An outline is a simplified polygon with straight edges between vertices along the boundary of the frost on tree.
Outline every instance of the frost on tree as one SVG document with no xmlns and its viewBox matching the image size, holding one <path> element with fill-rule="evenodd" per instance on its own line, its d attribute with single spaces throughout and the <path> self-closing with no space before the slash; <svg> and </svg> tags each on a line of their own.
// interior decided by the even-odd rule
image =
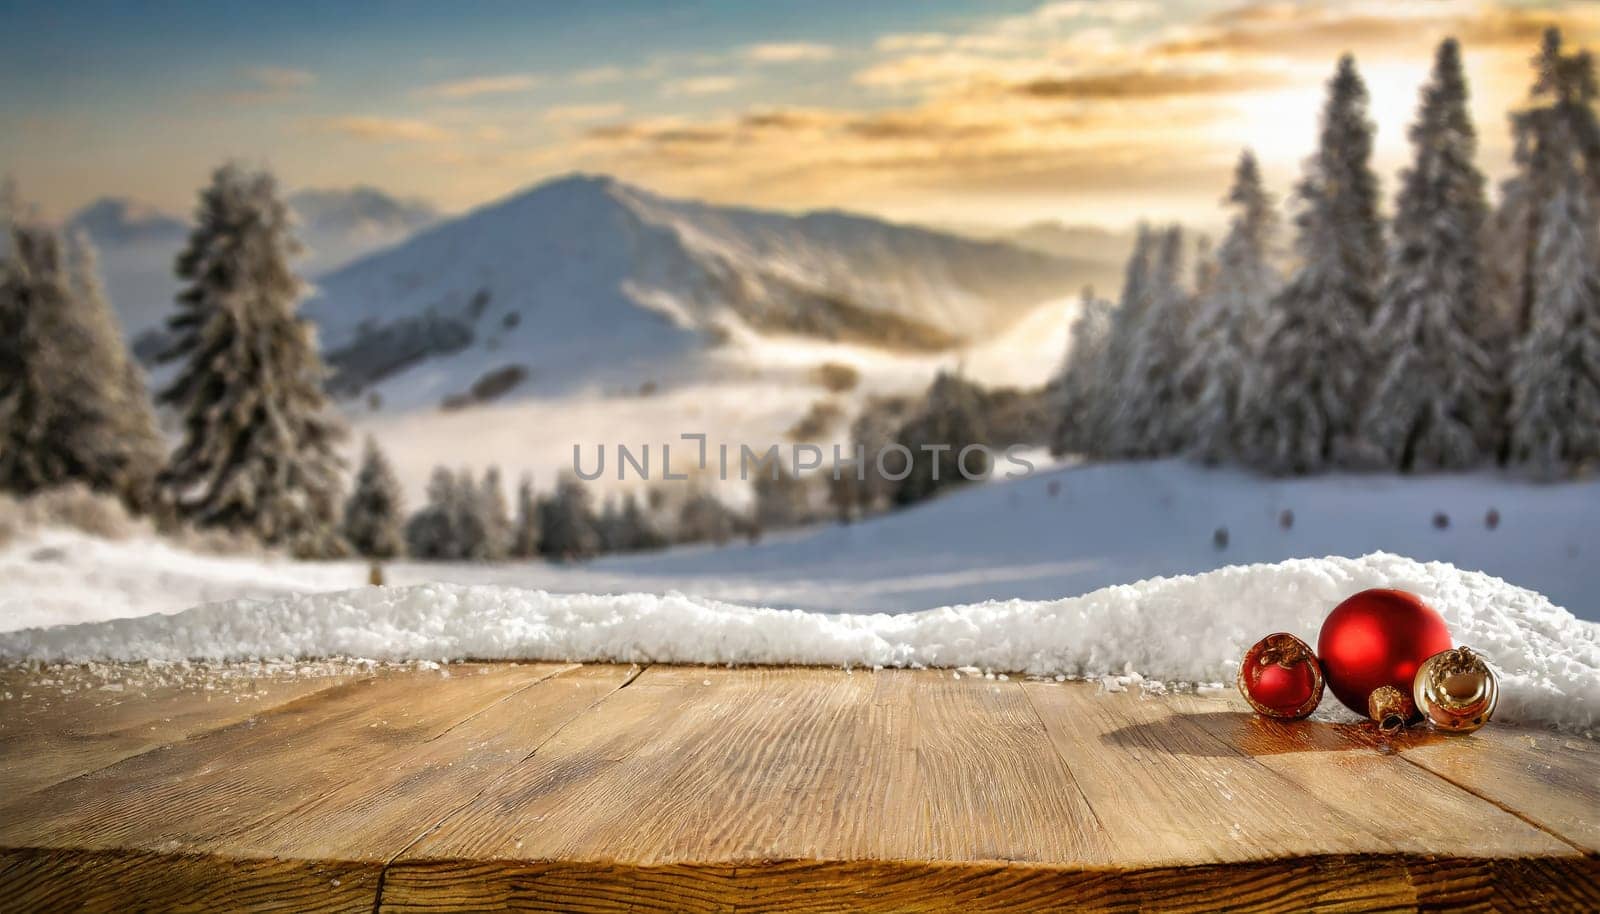
<svg viewBox="0 0 1600 914">
<path fill-rule="evenodd" d="M 1052 396 L 1057 424 L 1050 443 L 1052 453 L 1057 456 L 1069 453 L 1092 453 L 1097 449 L 1101 430 L 1096 426 L 1097 405 L 1106 394 L 1102 383 L 1113 310 L 1111 303 L 1096 296 L 1092 289 L 1085 289 L 1081 297 L 1078 314 L 1072 325 L 1069 348 L 1062 368 L 1052 386 Z"/>
<path fill-rule="evenodd" d="M 1115 455 L 1123 457 L 1154 457 L 1174 453 L 1184 445 L 1187 436 L 1184 424 L 1189 404 L 1173 366 L 1179 365 L 1187 349 L 1187 336 L 1193 313 L 1193 298 L 1182 281 L 1184 236 L 1180 227 L 1173 226 L 1161 232 L 1156 243 L 1154 262 L 1142 287 L 1142 300 L 1130 329 L 1116 397 L 1115 419 L 1107 434 Z"/>
<path fill-rule="evenodd" d="M 1501 186 L 1501 201 L 1493 219 L 1493 293 L 1502 317 L 1518 335 L 1527 333 L 1533 325 L 1537 275 L 1535 268 L 1542 216 L 1548 203 L 1556 194 L 1568 164 L 1561 161 L 1562 150 L 1580 163 L 1591 211 L 1600 211 L 1600 116 L 1595 108 L 1600 97 L 1593 60 L 1589 52 L 1564 53 L 1560 31 L 1548 28 L 1534 62 L 1536 77 L 1527 105 L 1512 115 L 1515 171 Z"/>
<path fill-rule="evenodd" d="M 1483 177 L 1474 164 L 1476 140 L 1468 109 L 1468 93 L 1458 45 L 1452 38 L 1439 47 L 1431 80 L 1423 87 L 1419 116 L 1409 132 L 1414 148 L 1413 163 L 1401 174 L 1387 274 L 1371 345 L 1383 361 L 1365 416 L 1363 438 L 1376 465 L 1407 470 L 1455 469 L 1473 466 L 1497 453 L 1503 422 L 1504 334 L 1488 297 L 1481 245 L 1487 211 Z"/>
<path fill-rule="evenodd" d="M 9 225 L 8 255 L 0 263 L 0 489 L 26 494 L 75 481 L 118 496 L 135 511 L 150 508 L 153 500 L 153 482 L 162 458 L 162 446 L 140 373 L 128 356 L 119 326 L 100 288 L 93 252 L 85 240 L 69 255 L 57 233 L 39 225 Z"/>
<path fill-rule="evenodd" d="M 1227 235 L 1217 251 L 1213 268 L 1197 294 L 1197 313 L 1190 332 L 1189 347 L 1179 370 L 1182 387 L 1193 394 L 1188 423 L 1191 450 L 1201 459 L 1216 460 L 1233 456 L 1240 430 L 1247 375 L 1267 317 L 1268 303 L 1282 282 L 1273 264 L 1278 224 L 1274 201 L 1264 188 L 1255 156 L 1248 150 L 1241 155 L 1227 201 L 1235 210 Z"/>
<path fill-rule="evenodd" d="M 1374 127 L 1368 116 L 1368 94 L 1351 57 L 1346 54 L 1329 84 L 1319 148 L 1297 190 L 1298 203 L 1296 251 L 1301 264 L 1284 289 L 1274 298 L 1245 396 L 1246 414 L 1240 436 L 1244 461 L 1273 473 L 1311 473 L 1350 461 L 1361 449 L 1356 439 L 1362 404 L 1374 366 L 1367 333 L 1375 313 L 1384 262 L 1382 228 L 1378 214 L 1378 181 L 1370 166 Z"/>
<path fill-rule="evenodd" d="M 1541 215 L 1533 278 L 1535 291 L 1529 329 L 1515 347 L 1511 377 L 1509 461 L 1548 479 L 1600 460 L 1600 231 L 1596 212 L 1578 161 L 1580 148 L 1569 133 L 1567 152 L 1556 157 L 1567 165 Z M 1562 131 L 1558 128 L 1546 140 L 1559 153 Z"/>
<path fill-rule="evenodd" d="M 182 362 L 179 373 L 160 398 L 181 413 L 184 438 L 163 475 L 181 512 L 198 524 L 252 533 L 268 544 L 288 544 L 303 554 L 323 554 L 335 548 L 342 467 L 335 449 L 345 432 L 322 391 L 324 372 L 311 327 L 295 314 L 303 288 L 288 262 L 299 246 L 290 233 L 290 217 L 271 176 L 228 165 L 215 171 L 211 185 L 202 191 L 194 229 L 177 262 L 177 275 L 187 283 L 168 326 L 176 339 L 163 359 Z"/>
<path fill-rule="evenodd" d="M 367 436 L 362 460 L 344 511 L 344 535 L 353 550 L 361 556 L 377 559 L 391 559 L 405 553 L 404 514 L 401 489 L 391 466 L 374 439 Z"/>
<path fill-rule="evenodd" d="M 1125 378 L 1150 299 L 1149 290 L 1157 243 L 1156 236 L 1146 224 L 1138 226 L 1134 247 L 1126 264 L 1124 279 L 1117 307 L 1111 312 L 1103 353 L 1098 360 L 1099 376 L 1091 385 L 1096 395 L 1084 417 L 1084 425 L 1094 432 L 1085 441 L 1092 447 L 1085 452 L 1098 457 L 1120 455 L 1123 445 L 1119 435 Z"/>
</svg>

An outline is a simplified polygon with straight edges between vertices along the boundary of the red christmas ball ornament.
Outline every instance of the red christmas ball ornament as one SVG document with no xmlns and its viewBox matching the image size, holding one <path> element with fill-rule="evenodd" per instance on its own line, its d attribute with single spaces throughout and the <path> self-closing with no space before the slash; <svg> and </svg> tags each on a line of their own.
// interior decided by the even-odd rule
<svg viewBox="0 0 1600 914">
<path fill-rule="evenodd" d="M 1415 595 L 1401 590 L 1374 589 L 1357 593 L 1339 604 L 1327 617 L 1320 632 L 1317 649 L 1328 687 L 1345 707 L 1365 716 L 1382 712 L 1390 728 L 1417 718 L 1417 710 L 1411 698 L 1415 677 L 1422 664 L 1434 655 L 1452 648 L 1452 639 L 1442 616 Z M 1401 700 L 1397 706 L 1394 692 L 1381 692 L 1373 702 L 1374 693 L 1386 687 L 1395 691 Z"/>
<path fill-rule="evenodd" d="M 1304 718 L 1315 710 L 1323 695 L 1324 679 L 1316 657 L 1306 643 L 1289 633 L 1275 633 L 1259 641 L 1246 653 L 1237 678 L 1237 685 L 1246 700 L 1258 713 L 1271 718 L 1288 720 Z"/>
</svg>

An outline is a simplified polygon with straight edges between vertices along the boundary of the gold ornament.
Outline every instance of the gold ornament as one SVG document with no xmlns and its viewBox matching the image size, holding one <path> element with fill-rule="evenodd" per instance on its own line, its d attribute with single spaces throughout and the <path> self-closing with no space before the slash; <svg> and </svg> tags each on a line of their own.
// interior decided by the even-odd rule
<svg viewBox="0 0 1600 914">
<path fill-rule="evenodd" d="M 1383 733 L 1395 733 L 1402 729 L 1415 714 L 1416 709 L 1410 698 L 1393 686 L 1383 686 L 1370 693 L 1368 704 L 1368 715 Z"/>
<path fill-rule="evenodd" d="M 1482 658 L 1468 647 L 1460 647 L 1433 655 L 1420 666 L 1413 685 L 1413 695 L 1416 705 L 1437 728 L 1450 732 L 1467 733 L 1478 729 L 1492 717 L 1498 698 L 1498 679 Z"/>
</svg>

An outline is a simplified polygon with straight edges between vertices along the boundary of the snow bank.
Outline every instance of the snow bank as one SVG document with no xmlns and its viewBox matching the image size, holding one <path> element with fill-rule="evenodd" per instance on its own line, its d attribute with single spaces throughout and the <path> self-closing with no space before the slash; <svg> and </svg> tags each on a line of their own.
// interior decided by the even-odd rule
<svg viewBox="0 0 1600 914">
<path fill-rule="evenodd" d="M 180 613 L 0 634 L 0 658 L 15 661 L 167 660 L 345 656 L 389 660 L 507 659 L 856 666 L 973 667 L 1030 674 L 1090 677 L 1135 671 L 1152 680 L 1195 683 L 1228 683 L 1245 648 L 1264 634 L 1285 629 L 1313 642 L 1323 618 L 1345 595 L 1384 585 L 1414 591 L 1443 612 L 1458 642 L 1471 645 L 1493 659 L 1503 674 L 1502 719 L 1590 732 L 1600 724 L 1600 625 L 1579 620 L 1540 595 L 1481 573 L 1379 553 L 1360 558 L 1299 559 L 1272 565 L 1234 566 L 1195 576 L 1158 578 L 1055 601 L 996 601 L 897 615 L 850 615 L 746 607 L 682 594 L 562 595 L 502 587 L 435 584 L 211 604 Z"/>
</svg>

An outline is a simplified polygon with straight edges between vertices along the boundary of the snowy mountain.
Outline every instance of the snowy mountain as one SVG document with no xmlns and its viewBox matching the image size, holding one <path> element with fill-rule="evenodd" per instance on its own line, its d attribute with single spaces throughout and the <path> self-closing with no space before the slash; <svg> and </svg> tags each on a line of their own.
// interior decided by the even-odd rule
<svg viewBox="0 0 1600 914">
<path fill-rule="evenodd" d="M 561 392 L 581 387 L 666 383 L 703 373 L 705 352 L 734 337 L 798 337 L 908 352 L 938 352 L 990 337 L 1019 321 L 1031 308 L 1074 292 L 1082 272 L 1079 263 L 995 242 L 981 242 L 839 212 L 817 212 L 799 216 L 673 200 L 604 177 L 574 176 L 552 181 L 429 229 L 394 248 L 374 254 L 323 277 L 304 311 L 318 323 L 338 394 L 376 393 L 402 408 L 435 405 L 498 373 L 532 380 L 519 391 Z"/>
<path fill-rule="evenodd" d="M 106 197 L 94 201 L 68 217 L 64 227 L 70 232 L 84 231 L 100 250 L 102 272 L 112 303 L 126 329 L 133 337 L 160 324 L 179 288 L 172 266 L 188 235 L 188 219 L 129 198 Z M 298 219 L 297 235 L 308 250 L 296 261 L 296 269 L 313 277 L 386 245 L 393 244 L 440 217 L 438 211 L 425 201 L 398 199 L 368 186 L 345 189 L 313 189 L 296 192 L 286 200 Z"/>
</svg>

